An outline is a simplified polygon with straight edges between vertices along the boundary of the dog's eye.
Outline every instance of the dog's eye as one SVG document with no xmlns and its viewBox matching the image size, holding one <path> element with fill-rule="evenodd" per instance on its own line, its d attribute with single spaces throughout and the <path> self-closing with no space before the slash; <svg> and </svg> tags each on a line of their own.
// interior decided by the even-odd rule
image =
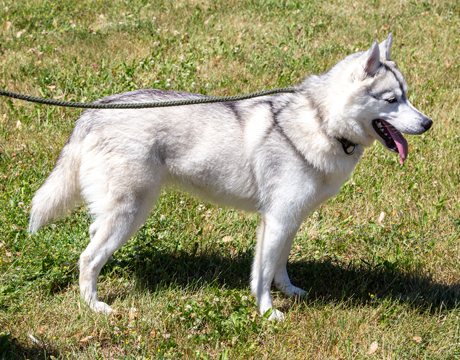
<svg viewBox="0 0 460 360">
<path fill-rule="evenodd" d="M 391 103 L 395 103 L 397 101 L 396 98 L 389 98 L 391 99 L 387 99 L 386 101 L 391 104 Z"/>
</svg>

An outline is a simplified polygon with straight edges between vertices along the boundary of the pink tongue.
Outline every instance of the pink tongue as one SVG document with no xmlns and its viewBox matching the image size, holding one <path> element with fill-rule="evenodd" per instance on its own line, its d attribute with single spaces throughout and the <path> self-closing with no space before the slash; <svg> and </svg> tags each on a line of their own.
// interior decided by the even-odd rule
<svg viewBox="0 0 460 360">
<path fill-rule="evenodd" d="M 408 152 L 408 145 L 407 140 L 403 137 L 401 133 L 399 132 L 394 131 L 391 126 L 386 126 L 384 127 L 388 130 L 396 145 L 401 158 L 400 161 L 401 166 L 404 162 L 407 156 Z"/>
</svg>

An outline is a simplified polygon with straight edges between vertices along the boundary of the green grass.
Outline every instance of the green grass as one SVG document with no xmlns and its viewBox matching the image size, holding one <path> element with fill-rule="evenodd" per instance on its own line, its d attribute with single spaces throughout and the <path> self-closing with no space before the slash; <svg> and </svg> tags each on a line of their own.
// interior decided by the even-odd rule
<svg viewBox="0 0 460 360">
<path fill-rule="evenodd" d="M 68 1 L 10 0 L 0 3 L 0 86 L 11 91 L 59 99 L 90 101 L 111 94 L 148 87 L 225 96 L 293 85 L 309 74 L 322 72 L 350 53 L 368 48 L 374 39 L 383 40 L 391 30 L 395 38 L 392 54 L 407 80 L 411 102 L 435 121 L 433 128 L 423 137 L 409 137 L 410 153 L 404 166 L 378 143 L 368 150 L 341 192 L 304 221 L 293 247 L 288 268 L 292 282 L 308 291 L 307 299 L 297 302 L 274 291 L 275 306 L 286 313 L 286 321 L 274 324 L 259 316 L 248 286 L 258 216 L 203 203 L 180 192 L 166 190 L 144 226 L 104 267 L 99 278 L 99 296 L 117 311 L 108 317 L 91 313 L 78 294 L 78 257 L 87 244 L 90 219 L 82 206 L 71 215 L 43 228 L 36 237 L 26 234 L 29 205 L 34 192 L 44 182 L 81 111 L 36 105 L 14 100 L 0 99 L 0 359 L 137 359 L 141 358 L 166 359 L 292 359 L 456 359 L 460 357 L 459 311 L 460 159 L 459 116 L 460 112 L 459 3 L 438 1 L 363 2 L 343 1 L 339 2 L 254 0 L 217 2 L 205 1 Z M 379 344 L 376 352 L 369 354 L 372 342 Z"/>
</svg>

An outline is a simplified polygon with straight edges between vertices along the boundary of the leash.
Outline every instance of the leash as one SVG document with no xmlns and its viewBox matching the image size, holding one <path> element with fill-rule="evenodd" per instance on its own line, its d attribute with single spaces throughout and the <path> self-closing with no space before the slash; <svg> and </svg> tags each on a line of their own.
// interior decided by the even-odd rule
<svg viewBox="0 0 460 360">
<path fill-rule="evenodd" d="M 292 87 L 287 88 L 281 88 L 262 91 L 248 94 L 224 97 L 210 97 L 194 99 L 155 102 L 137 103 L 112 103 L 108 104 L 98 103 L 86 103 L 65 101 L 43 98 L 11 92 L 6 90 L 0 89 L 0 95 L 25 101 L 42 104 L 65 107 L 92 109 L 137 109 L 146 108 L 167 107 L 211 103 L 238 101 L 258 97 L 283 93 L 294 93 L 296 90 Z M 345 154 L 349 156 L 353 154 L 357 146 L 355 143 L 343 138 L 336 138 L 342 145 Z"/>
<path fill-rule="evenodd" d="M 112 103 L 108 104 L 98 103 L 87 103 L 64 101 L 43 98 L 11 92 L 6 90 L 0 89 L 0 95 L 25 101 L 49 105 L 55 106 L 79 108 L 94 109 L 135 109 L 146 108 L 165 107 L 189 105 L 208 103 L 238 101 L 258 97 L 282 93 L 294 93 L 296 90 L 292 87 L 288 88 L 281 88 L 262 91 L 248 94 L 224 97 L 210 97 L 194 99 L 155 102 L 137 103 Z"/>
</svg>

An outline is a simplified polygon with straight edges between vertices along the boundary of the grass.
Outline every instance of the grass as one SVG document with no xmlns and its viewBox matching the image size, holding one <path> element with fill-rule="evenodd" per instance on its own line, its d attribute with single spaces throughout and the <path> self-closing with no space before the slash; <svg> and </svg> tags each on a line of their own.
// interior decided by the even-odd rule
<svg viewBox="0 0 460 360">
<path fill-rule="evenodd" d="M 305 220 L 293 246 L 288 267 L 292 282 L 310 292 L 305 300 L 298 303 L 275 292 L 275 306 L 285 311 L 286 321 L 274 324 L 259 316 L 248 286 L 258 216 L 203 203 L 181 192 L 166 190 L 144 226 L 104 267 L 99 278 L 99 296 L 118 311 L 108 318 L 89 311 L 78 295 L 78 256 L 88 242 L 89 217 L 82 206 L 70 216 L 45 227 L 34 237 L 26 233 L 30 200 L 40 185 L 45 180 L 81 111 L 30 104 L 5 98 L 0 100 L 0 358 L 9 359 L 174 359 L 290 359 L 455 359 L 460 357 L 459 311 L 460 159 L 459 117 L 460 91 L 459 39 L 460 9 L 458 2 L 428 1 L 381 2 L 264 0 L 226 1 L 68 1 L 2 1 L 0 11 L 0 86 L 11 91 L 53 98 L 88 102 L 110 94 L 148 87 L 224 96 L 294 85 L 306 75 L 325 71 L 349 53 L 368 48 L 374 39 L 383 40 L 391 30 L 395 38 L 393 56 L 408 81 L 410 102 L 433 119 L 436 125 L 425 136 L 409 138 L 409 157 L 404 166 L 378 143 L 369 148 L 341 192 Z"/>
</svg>

